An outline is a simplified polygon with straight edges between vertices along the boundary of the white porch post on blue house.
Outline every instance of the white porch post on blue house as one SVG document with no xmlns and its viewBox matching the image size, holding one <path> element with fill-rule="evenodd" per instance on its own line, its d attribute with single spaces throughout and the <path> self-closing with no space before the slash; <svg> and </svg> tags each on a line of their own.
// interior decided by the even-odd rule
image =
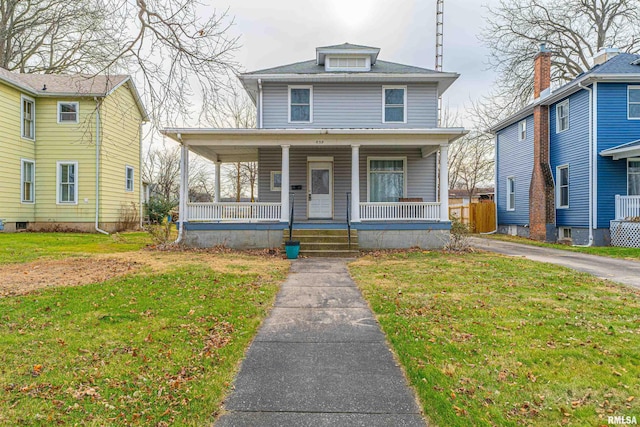
<svg viewBox="0 0 640 427">
<path fill-rule="evenodd" d="M 281 176 L 281 222 L 289 222 L 289 208 L 290 210 L 289 201 L 289 151 L 290 145 L 281 145 L 282 151 Z"/>
<path fill-rule="evenodd" d="M 359 209 L 360 197 L 360 192 L 359 159 L 359 149 L 360 145 L 353 144 L 355 145 L 351 145 L 352 149 L 352 162 L 351 189 L 351 222 L 360 222 L 360 213 Z"/>
<path fill-rule="evenodd" d="M 218 203 L 220 202 L 220 198 L 221 176 L 221 162 L 222 161 L 218 160 L 215 163 L 215 176 L 214 197 L 214 202 Z"/>
<path fill-rule="evenodd" d="M 441 207 L 440 220 L 443 221 L 449 221 L 448 187 L 448 144 L 440 144 L 440 209 Z"/>
</svg>

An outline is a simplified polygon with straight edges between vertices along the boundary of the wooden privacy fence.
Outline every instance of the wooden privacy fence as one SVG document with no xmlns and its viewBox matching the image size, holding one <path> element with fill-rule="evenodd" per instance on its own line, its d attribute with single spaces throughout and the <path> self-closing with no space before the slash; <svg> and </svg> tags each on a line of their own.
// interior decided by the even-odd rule
<svg viewBox="0 0 640 427">
<path fill-rule="evenodd" d="M 449 214 L 458 218 L 465 224 L 469 225 L 473 233 L 485 233 L 494 231 L 496 226 L 495 207 L 496 209 L 495 202 L 481 202 L 479 203 L 473 203 L 469 205 L 454 205 L 449 207 Z"/>
</svg>

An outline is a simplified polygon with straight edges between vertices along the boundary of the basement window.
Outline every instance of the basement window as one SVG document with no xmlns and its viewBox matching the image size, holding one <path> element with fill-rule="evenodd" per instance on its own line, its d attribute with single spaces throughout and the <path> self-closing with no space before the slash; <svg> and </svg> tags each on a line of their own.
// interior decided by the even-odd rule
<svg viewBox="0 0 640 427">
<path fill-rule="evenodd" d="M 22 230 L 27 230 L 28 223 L 26 222 L 16 222 L 15 227 L 17 231 Z"/>
</svg>

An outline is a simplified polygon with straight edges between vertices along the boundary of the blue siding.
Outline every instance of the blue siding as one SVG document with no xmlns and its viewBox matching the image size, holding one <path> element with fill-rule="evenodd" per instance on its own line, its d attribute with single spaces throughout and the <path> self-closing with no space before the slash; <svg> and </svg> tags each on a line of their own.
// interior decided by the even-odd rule
<svg viewBox="0 0 640 427">
<path fill-rule="evenodd" d="M 551 105 L 549 111 L 550 165 L 557 189 L 558 181 L 556 166 L 569 165 L 569 209 L 556 209 L 556 224 L 560 226 L 589 227 L 589 93 L 585 89 L 569 96 L 569 129 L 556 134 L 556 104 Z"/>
<path fill-rule="evenodd" d="M 525 140 L 520 141 L 518 135 L 518 122 L 502 130 L 497 133 L 497 163 L 498 224 L 505 225 L 509 224 L 516 225 L 524 225 L 529 224 L 529 190 L 531 178 L 533 161 L 533 115 L 526 118 L 527 135 Z M 511 176 L 515 177 L 516 183 L 516 199 L 514 211 L 506 211 L 507 194 L 506 189 L 506 179 Z"/>
<path fill-rule="evenodd" d="M 627 83 L 598 83 L 598 152 L 625 143 L 640 139 L 640 120 L 627 120 Z M 610 157 L 597 156 L 598 176 L 598 201 L 597 224 L 598 228 L 608 228 L 610 220 L 614 219 L 615 213 L 615 194 L 627 195 L 626 159 L 614 160 Z"/>
</svg>

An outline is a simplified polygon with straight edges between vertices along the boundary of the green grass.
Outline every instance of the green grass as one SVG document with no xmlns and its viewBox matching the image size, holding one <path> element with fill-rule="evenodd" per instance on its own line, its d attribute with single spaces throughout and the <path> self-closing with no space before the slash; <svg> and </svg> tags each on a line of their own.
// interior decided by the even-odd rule
<svg viewBox="0 0 640 427">
<path fill-rule="evenodd" d="M 543 426 L 562 425 L 583 426 L 606 425 L 608 415 L 640 416 L 640 292 L 555 266 L 482 253 L 460 255 L 435 252 L 415 252 L 362 258 L 350 264 L 350 270 L 375 312 L 411 383 L 417 391 L 426 415 L 438 426 Z"/>
<path fill-rule="evenodd" d="M 0 299 L 0 425 L 186 425 L 199 426 L 211 423 L 229 386 L 245 350 L 274 299 L 278 284 L 284 277 L 286 262 L 275 261 L 255 267 L 250 256 L 243 256 L 247 263 L 222 273 L 203 264 L 180 268 L 161 274 L 131 276 L 100 284 L 50 289 L 24 296 Z M 78 238 L 77 245 L 84 250 L 96 251 L 101 239 L 93 235 L 87 243 L 84 235 L 72 236 L 52 236 L 49 240 Z"/>
<path fill-rule="evenodd" d="M 149 235 L 143 232 L 108 235 L 83 233 L 0 233 L 0 264 L 28 262 L 43 258 L 52 259 L 58 259 L 73 256 L 82 256 L 96 254 L 133 251 L 138 250 L 152 242 Z"/>
<path fill-rule="evenodd" d="M 615 247 L 611 246 L 607 247 L 580 247 L 562 244 L 555 244 L 540 242 L 522 237 L 499 234 L 482 236 L 488 238 L 510 242 L 527 244 L 535 246 L 552 248 L 595 255 L 625 259 L 640 260 L 640 249 L 638 248 Z"/>
</svg>

